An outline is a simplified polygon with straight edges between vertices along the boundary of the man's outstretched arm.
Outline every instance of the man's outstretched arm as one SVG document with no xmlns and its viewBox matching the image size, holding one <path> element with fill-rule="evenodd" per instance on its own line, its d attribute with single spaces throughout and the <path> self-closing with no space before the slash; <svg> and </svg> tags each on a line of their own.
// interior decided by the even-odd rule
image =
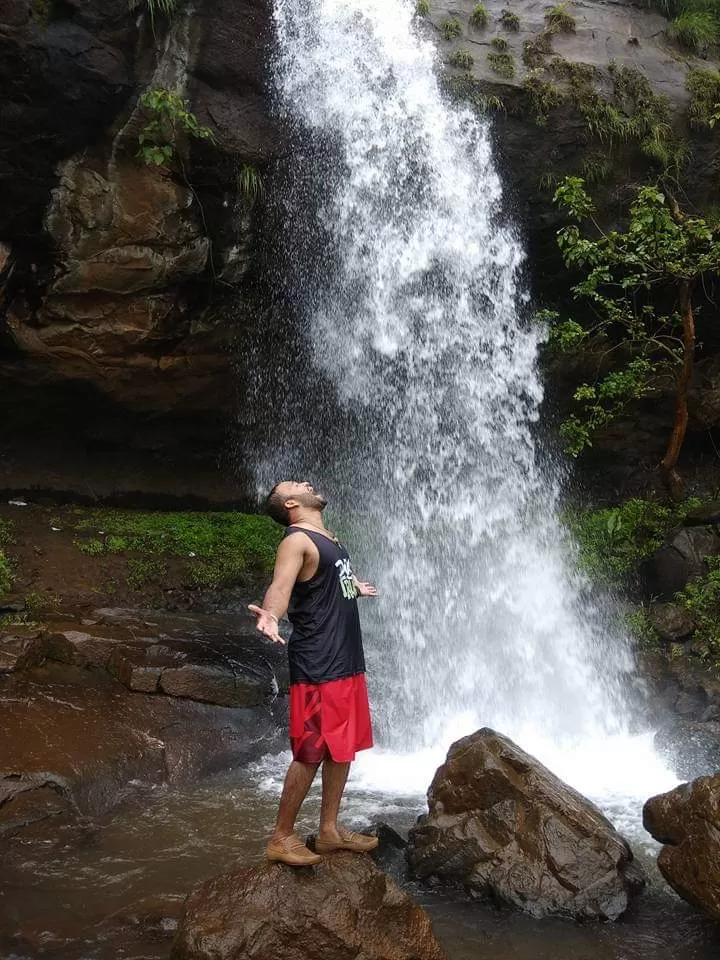
<svg viewBox="0 0 720 960">
<path fill-rule="evenodd" d="M 248 609 L 257 616 L 257 630 L 274 642 L 284 644 L 284 639 L 279 635 L 278 625 L 279 619 L 284 616 L 287 610 L 292 590 L 304 561 L 304 551 L 303 538 L 294 536 L 283 540 L 278 549 L 272 582 L 265 595 L 262 607 L 255 605 L 249 605 Z"/>
</svg>

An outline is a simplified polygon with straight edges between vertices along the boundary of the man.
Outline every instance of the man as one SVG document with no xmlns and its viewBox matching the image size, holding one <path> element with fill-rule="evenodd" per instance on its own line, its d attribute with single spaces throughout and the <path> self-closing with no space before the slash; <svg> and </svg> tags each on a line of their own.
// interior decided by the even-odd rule
<svg viewBox="0 0 720 960">
<path fill-rule="evenodd" d="M 288 645 L 290 672 L 290 734 L 293 758 L 285 780 L 276 825 L 266 851 L 267 859 L 295 866 L 313 865 L 321 861 L 321 854 L 336 850 L 369 851 L 378 846 L 376 838 L 348 831 L 338 825 L 339 806 L 355 752 L 372 747 L 372 733 L 365 678 L 365 666 L 356 597 L 376 597 L 374 585 L 356 580 L 347 551 L 322 522 L 326 500 L 307 482 L 284 481 L 274 486 L 265 504 L 271 517 L 287 528 L 277 554 L 272 583 L 265 595 L 262 608 L 252 604 L 248 607 L 257 617 L 257 630 L 274 642 L 284 644 L 278 630 L 278 622 L 287 612 L 294 629 Z M 320 765 L 322 769 L 322 800 L 319 831 L 313 854 L 295 832 L 296 819 Z"/>
</svg>

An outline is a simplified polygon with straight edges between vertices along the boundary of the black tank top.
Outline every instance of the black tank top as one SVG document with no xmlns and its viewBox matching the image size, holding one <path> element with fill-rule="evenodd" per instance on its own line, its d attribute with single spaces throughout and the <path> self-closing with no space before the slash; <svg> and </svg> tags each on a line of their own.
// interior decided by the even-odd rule
<svg viewBox="0 0 720 960">
<path fill-rule="evenodd" d="M 301 532 L 312 540 L 319 552 L 319 566 L 313 577 L 306 581 L 296 581 L 289 604 L 288 617 L 293 627 L 288 647 L 291 683 L 308 683 L 317 684 L 366 672 L 356 596 L 349 554 L 345 548 L 323 535 L 304 528 L 289 526 L 285 532 L 285 537 Z"/>
</svg>

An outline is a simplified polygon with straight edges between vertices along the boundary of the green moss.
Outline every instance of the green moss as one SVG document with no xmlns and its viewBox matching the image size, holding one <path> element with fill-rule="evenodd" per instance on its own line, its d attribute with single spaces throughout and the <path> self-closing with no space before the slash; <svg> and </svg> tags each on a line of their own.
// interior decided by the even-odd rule
<svg viewBox="0 0 720 960">
<path fill-rule="evenodd" d="M 429 0 L 417 0 L 416 5 L 416 12 L 418 16 L 427 17 L 430 13 L 431 9 L 430 5 Z"/>
<path fill-rule="evenodd" d="M 543 65 L 546 56 L 552 53 L 552 37 L 549 32 L 543 31 L 537 37 L 527 40 L 523 43 L 522 58 L 523 62 L 527 67 L 532 69 L 537 68 Z"/>
<path fill-rule="evenodd" d="M 489 14 L 487 8 L 484 3 L 477 3 L 474 7 L 469 19 L 470 24 L 474 27 L 480 29 L 486 27 L 489 21 Z"/>
<path fill-rule="evenodd" d="M 617 582 L 635 570 L 639 562 L 648 557 L 661 546 L 668 531 L 682 520 L 689 510 L 699 507 L 703 501 L 690 499 L 678 504 L 668 505 L 648 500 L 632 499 L 614 507 L 590 510 L 571 511 L 566 514 L 566 521 L 579 547 L 579 557 L 582 568 L 597 580 L 607 583 Z"/>
<path fill-rule="evenodd" d="M 515 74 L 515 61 L 511 54 L 507 52 L 488 52 L 487 59 L 488 64 L 493 71 L 504 78 L 511 79 Z"/>
<path fill-rule="evenodd" d="M 127 579 L 127 584 L 136 589 L 140 589 L 150 584 L 161 580 L 166 576 L 168 569 L 166 563 L 160 562 L 155 558 L 129 558 L 127 565 L 128 572 Z"/>
<path fill-rule="evenodd" d="M 182 559 L 187 568 L 190 579 L 199 584 L 214 586 L 230 584 L 251 574 L 264 576 L 271 570 L 276 549 L 282 534 L 281 529 L 266 516 L 235 513 L 210 513 L 198 512 L 170 513 L 116 510 L 77 511 L 64 520 L 65 526 L 70 526 L 77 535 L 73 542 L 81 552 L 93 556 L 105 554 L 132 554 L 128 567 L 128 582 L 135 586 L 150 577 L 152 567 L 156 580 L 168 557 Z"/>
<path fill-rule="evenodd" d="M 491 44 L 494 48 L 496 50 L 500 52 L 506 52 L 509 47 L 508 41 L 502 37 L 494 37 L 491 42 Z"/>
<path fill-rule="evenodd" d="M 689 113 L 691 125 L 697 128 L 711 128 L 715 122 L 714 117 L 720 110 L 720 72 L 713 69 L 695 69 L 688 72 L 686 80 L 686 86 L 690 96 L 690 109 Z"/>
<path fill-rule="evenodd" d="M 450 41 L 462 35 L 462 26 L 458 18 L 455 17 L 444 20 L 441 25 L 441 30 L 446 41 Z"/>
<path fill-rule="evenodd" d="M 459 69 L 470 70 L 474 64 L 474 59 L 471 53 L 466 50 L 459 50 L 452 53 L 448 59 L 449 64 Z"/>
<path fill-rule="evenodd" d="M 500 16 L 499 21 L 505 29 L 515 32 L 519 31 L 520 27 L 520 19 L 518 15 L 507 9 L 503 9 Z"/>
<path fill-rule="evenodd" d="M 568 3 L 559 3 L 551 8 L 546 14 L 544 18 L 548 29 L 551 33 L 574 32 L 576 28 L 576 20 L 568 11 Z"/>
</svg>

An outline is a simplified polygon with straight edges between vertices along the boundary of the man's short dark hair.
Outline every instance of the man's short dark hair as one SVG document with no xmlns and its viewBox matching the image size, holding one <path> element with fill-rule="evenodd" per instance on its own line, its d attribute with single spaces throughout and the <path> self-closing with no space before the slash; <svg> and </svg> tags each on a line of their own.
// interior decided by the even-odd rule
<svg viewBox="0 0 720 960">
<path fill-rule="evenodd" d="M 285 501 L 287 498 L 282 497 L 278 492 L 278 487 L 282 485 L 282 481 L 276 484 L 270 492 L 266 500 L 265 507 L 266 511 L 273 520 L 284 526 L 288 526 L 290 522 L 289 514 L 285 506 Z"/>
</svg>

